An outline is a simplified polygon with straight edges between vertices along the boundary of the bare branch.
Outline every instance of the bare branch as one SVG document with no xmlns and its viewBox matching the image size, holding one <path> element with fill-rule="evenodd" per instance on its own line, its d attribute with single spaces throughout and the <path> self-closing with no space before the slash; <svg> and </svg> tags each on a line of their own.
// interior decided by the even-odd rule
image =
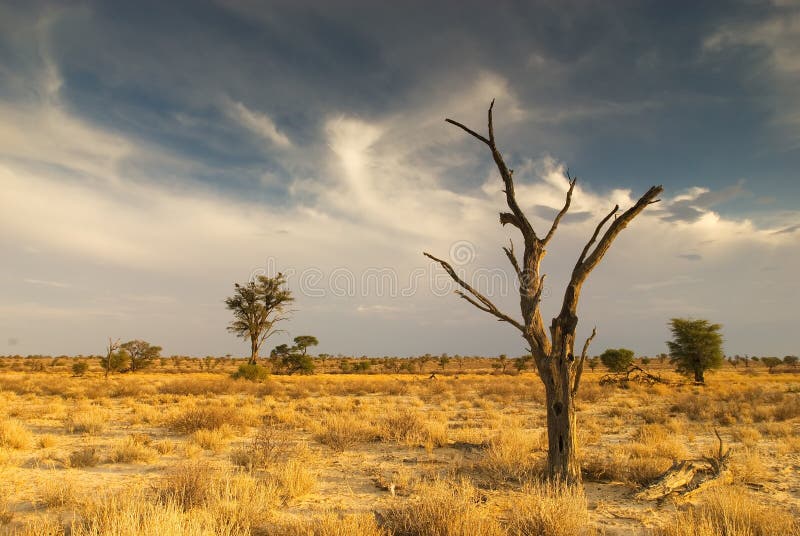
<svg viewBox="0 0 800 536">
<path fill-rule="evenodd" d="M 446 117 L 445 121 L 456 126 L 460 128 L 469 134 L 491 147 L 491 144 L 490 140 L 474 131 L 463 124 L 457 121 L 447 118 Z"/>
<path fill-rule="evenodd" d="M 566 197 L 564 206 L 555 218 L 549 231 L 542 241 L 543 246 L 547 244 L 554 234 L 562 218 L 567 212 L 570 206 L 573 192 L 577 179 L 575 178 L 570 180 L 570 185 Z M 569 179 L 569 174 L 567 171 L 567 175 Z"/>
<path fill-rule="evenodd" d="M 513 241 L 509 240 L 510 246 L 502 248 L 508 258 L 514 269 L 520 283 L 523 283 L 523 275 L 519 265 L 515 254 L 514 249 Z"/>
<path fill-rule="evenodd" d="M 501 320 L 509 323 L 525 334 L 525 327 L 518 321 L 506 314 L 500 311 L 489 299 L 484 296 L 458 276 L 454 269 L 449 263 L 424 251 L 425 256 L 439 263 L 451 277 L 454 281 L 472 295 L 476 299 L 473 299 L 460 291 L 455 292 L 480 309 L 491 314 Z"/>
<path fill-rule="evenodd" d="M 582 264 L 590 248 L 596 240 L 599 233 L 603 227 L 610 218 L 616 214 L 619 209 L 619 205 L 615 205 L 611 212 L 600 221 L 595 230 L 592 236 L 584 248 L 575 266 Z"/>
<path fill-rule="evenodd" d="M 587 339 L 584 344 L 580 358 L 576 365 L 575 377 L 574 378 L 572 390 L 572 395 L 575 396 L 578 390 L 583 370 L 587 356 L 588 349 L 591 342 L 596 337 L 596 325 L 592 331 L 591 335 Z"/>
<path fill-rule="evenodd" d="M 496 147 L 493 124 L 493 99 L 488 111 L 488 122 L 489 138 L 484 137 L 460 122 L 447 118 L 446 122 L 453 124 L 487 145 L 490 149 L 494 160 L 505 186 L 506 201 L 515 219 L 509 218 L 501 214 L 501 224 L 511 223 L 518 227 L 522 233 L 527 247 L 533 245 L 537 238 L 532 226 L 516 201 L 513 180 L 513 171 L 508 168 L 500 152 Z"/>
</svg>

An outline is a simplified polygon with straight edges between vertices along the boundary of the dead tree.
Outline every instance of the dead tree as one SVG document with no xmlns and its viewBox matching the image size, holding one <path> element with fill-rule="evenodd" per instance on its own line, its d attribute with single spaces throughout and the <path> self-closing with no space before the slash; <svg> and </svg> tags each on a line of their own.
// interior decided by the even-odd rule
<svg viewBox="0 0 800 536">
<path fill-rule="evenodd" d="M 440 264 L 462 289 L 455 292 L 476 307 L 515 327 L 529 346 L 529 352 L 533 355 L 538 374 L 545 386 L 548 436 L 548 476 L 570 483 L 581 482 L 581 473 L 577 456 L 575 399 L 589 344 L 595 332 L 587 340 L 579 357 L 574 356 L 575 336 L 578 319 L 576 314 L 581 287 L 591 271 L 597 266 L 619 233 L 661 193 L 662 186 L 653 186 L 629 209 L 621 213 L 616 205 L 599 223 L 579 256 L 566 289 L 560 313 L 552 321 L 548 335 L 539 308 L 545 275 L 540 273 L 540 264 L 546 253 L 546 248 L 563 217 L 569 209 L 576 182 L 571 176 L 564 205 L 555 218 L 547 234 L 539 236 L 516 200 L 513 179 L 513 170 L 508 168 L 496 144 L 492 114 L 494 100 L 488 109 L 488 138 L 456 121 L 445 119 L 450 123 L 460 128 L 487 146 L 503 181 L 506 201 L 510 212 L 501 212 L 499 218 L 502 225 L 510 224 L 518 229 L 522 235 L 524 246 L 521 264 L 518 259 L 512 242 L 503 249 L 515 272 L 519 283 L 520 306 L 522 319 L 517 319 L 501 311 L 485 296 L 460 277 L 449 263 L 430 254 L 424 254 Z"/>
</svg>

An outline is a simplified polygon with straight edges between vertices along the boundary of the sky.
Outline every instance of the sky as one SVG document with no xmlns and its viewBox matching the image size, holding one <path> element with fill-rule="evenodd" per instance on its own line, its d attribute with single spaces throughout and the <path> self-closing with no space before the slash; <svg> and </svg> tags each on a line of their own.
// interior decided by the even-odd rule
<svg viewBox="0 0 800 536">
<path fill-rule="evenodd" d="M 558 311 L 568 275 L 595 225 L 617 202 L 624 210 L 652 185 L 664 185 L 662 197 L 623 232 L 584 286 L 578 313 L 580 341 L 597 326 L 592 352 L 624 346 L 643 356 L 665 352 L 672 317 L 705 318 L 722 325 L 726 354 L 797 355 L 800 246 L 800 4 L 793 2 L 355 2 L 30 2 L 2 1 L 0 16 L 0 354 L 98 354 L 109 338 L 142 339 L 163 346 L 165 355 L 244 355 L 249 346 L 225 330 L 231 318 L 223 303 L 235 284 L 259 274 L 285 273 L 296 299 L 292 317 L 264 349 L 305 333 L 319 337 L 318 352 L 352 355 L 521 354 L 526 351 L 519 333 L 454 296 L 451 282 L 422 252 L 445 258 L 509 314 L 520 316 L 512 273 L 500 247 L 522 239 L 496 217 L 504 207 L 502 184 L 486 147 L 443 120 L 448 116 L 483 132 L 492 98 L 498 144 L 515 173 L 518 199 L 540 234 L 546 232 L 568 189 L 567 172 L 579 178 L 570 212 L 548 247 L 542 308 L 546 323 Z"/>
</svg>

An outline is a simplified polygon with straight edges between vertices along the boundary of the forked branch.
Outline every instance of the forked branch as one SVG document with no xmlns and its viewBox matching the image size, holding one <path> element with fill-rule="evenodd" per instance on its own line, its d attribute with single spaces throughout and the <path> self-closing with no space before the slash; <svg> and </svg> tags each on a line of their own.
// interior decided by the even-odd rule
<svg viewBox="0 0 800 536">
<path fill-rule="evenodd" d="M 487 298 L 462 279 L 455 271 L 449 263 L 424 251 L 424 255 L 440 264 L 455 282 L 469 293 L 469 295 L 461 291 L 455 291 L 464 299 L 479 309 L 491 314 L 499 319 L 497 320 L 508 322 L 523 333 L 525 333 L 524 326 L 519 322 L 508 315 L 502 312 Z"/>
</svg>

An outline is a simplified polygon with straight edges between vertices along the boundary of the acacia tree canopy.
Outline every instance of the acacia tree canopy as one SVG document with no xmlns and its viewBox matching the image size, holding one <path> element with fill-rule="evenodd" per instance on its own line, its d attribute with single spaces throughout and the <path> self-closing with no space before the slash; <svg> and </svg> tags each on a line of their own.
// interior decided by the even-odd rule
<svg viewBox="0 0 800 536">
<path fill-rule="evenodd" d="M 676 365 L 676 371 L 689 376 L 694 376 L 695 382 L 703 384 L 705 370 L 721 368 L 723 361 L 721 325 L 711 323 L 707 320 L 701 319 L 673 318 L 668 322 L 673 335 L 673 340 L 667 342 L 670 353 L 670 362 Z"/>
<path fill-rule="evenodd" d="M 286 280 L 283 274 L 279 273 L 274 277 L 261 275 L 243 285 L 235 284 L 235 294 L 225 300 L 227 308 L 233 312 L 234 319 L 228 327 L 229 331 L 244 339 L 249 339 L 251 344 L 251 355 L 248 364 L 256 364 L 260 348 L 268 337 L 279 331 L 274 327 L 277 323 L 288 318 L 290 312 L 288 307 L 294 300 L 289 289 L 285 288 Z"/>
</svg>

